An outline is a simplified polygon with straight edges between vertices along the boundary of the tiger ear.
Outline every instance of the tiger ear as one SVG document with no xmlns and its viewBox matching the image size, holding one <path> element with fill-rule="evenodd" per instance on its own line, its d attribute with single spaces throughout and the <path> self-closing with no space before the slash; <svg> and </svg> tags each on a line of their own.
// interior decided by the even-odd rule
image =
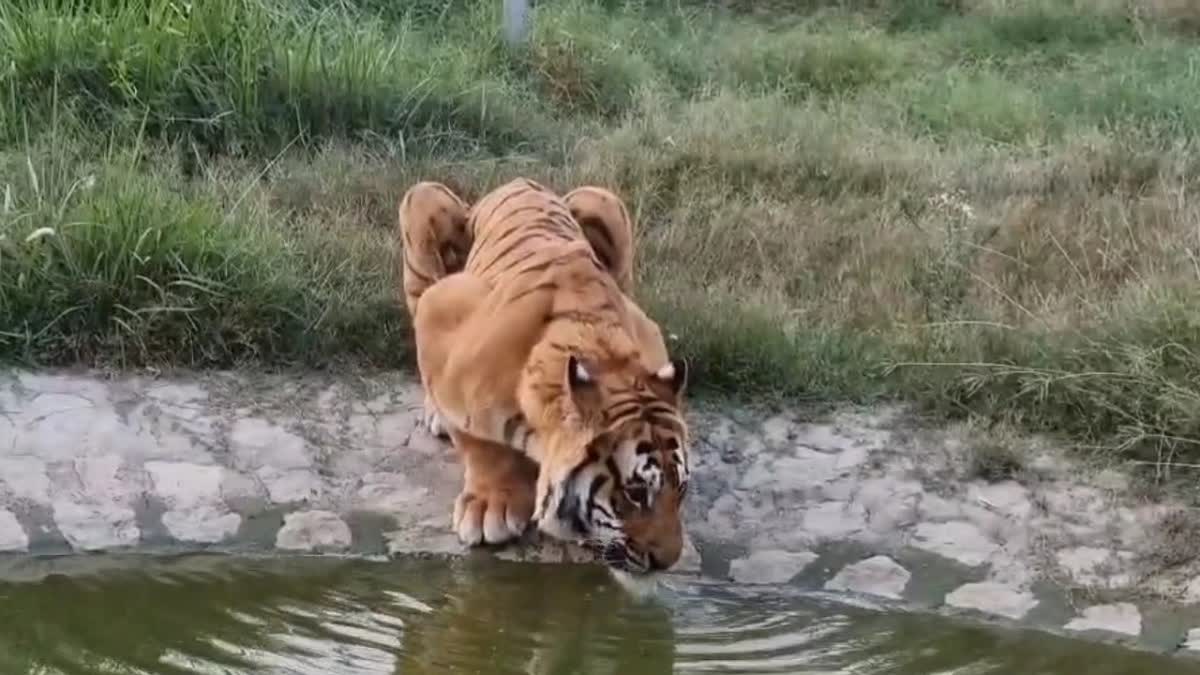
<svg viewBox="0 0 1200 675">
<path fill-rule="evenodd" d="M 567 374 L 568 386 L 572 392 L 577 392 L 585 388 L 589 388 L 595 383 L 591 374 L 583 365 L 575 355 L 569 355 L 567 365 Z"/>
<path fill-rule="evenodd" d="M 595 380 L 594 375 L 577 356 L 569 355 L 566 366 L 566 379 L 567 393 L 577 412 L 585 419 L 589 419 L 600 410 L 600 402 L 599 389 Z"/>
<path fill-rule="evenodd" d="M 671 392 L 677 396 L 682 393 L 687 383 L 688 371 L 688 366 L 685 359 L 680 358 L 671 360 L 670 362 L 662 367 L 655 373 L 655 377 L 662 382 L 670 387 Z"/>
</svg>

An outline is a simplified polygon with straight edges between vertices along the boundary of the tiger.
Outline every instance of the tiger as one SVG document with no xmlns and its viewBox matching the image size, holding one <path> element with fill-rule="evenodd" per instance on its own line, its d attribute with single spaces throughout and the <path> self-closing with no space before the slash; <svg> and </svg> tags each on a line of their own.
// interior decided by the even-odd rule
<svg viewBox="0 0 1200 675">
<path fill-rule="evenodd" d="M 530 178 L 518 178 L 493 190 L 470 207 L 443 183 L 420 181 L 405 192 L 399 206 L 395 256 L 401 296 L 412 321 L 420 379 L 425 395 L 425 420 L 431 432 L 449 438 L 464 464 L 464 488 L 454 502 L 453 525 L 460 540 L 467 545 L 502 544 L 521 536 L 531 521 L 542 533 L 589 547 L 610 567 L 636 574 L 670 569 L 681 557 L 684 534 L 682 512 L 689 481 L 689 431 L 683 414 L 688 362 L 670 357 L 660 329 L 633 300 L 633 223 L 623 202 L 612 191 L 594 186 L 580 187 L 561 197 Z"/>
</svg>

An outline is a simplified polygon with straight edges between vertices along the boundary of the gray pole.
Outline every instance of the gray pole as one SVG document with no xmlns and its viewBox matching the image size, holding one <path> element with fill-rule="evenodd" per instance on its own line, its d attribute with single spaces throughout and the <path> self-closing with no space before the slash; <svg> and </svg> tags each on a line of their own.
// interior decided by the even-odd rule
<svg viewBox="0 0 1200 675">
<path fill-rule="evenodd" d="M 529 33 L 529 0 L 503 0 L 503 29 L 504 37 L 510 46 L 514 46 L 524 43 Z"/>
</svg>

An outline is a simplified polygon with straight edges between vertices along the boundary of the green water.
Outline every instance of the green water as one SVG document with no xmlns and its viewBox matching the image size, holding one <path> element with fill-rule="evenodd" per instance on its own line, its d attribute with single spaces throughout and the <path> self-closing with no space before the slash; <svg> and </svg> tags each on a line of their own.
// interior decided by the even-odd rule
<svg viewBox="0 0 1200 675">
<path fill-rule="evenodd" d="M 0 674 L 185 673 L 373 674 L 378 673 L 585 673 L 635 675 L 666 673 L 774 673 L 1091 675 L 1196 673 L 1198 663 L 1032 633 L 970 626 L 936 617 L 855 607 L 800 593 L 750 589 L 672 579 L 649 599 L 631 595 L 600 568 L 504 563 L 489 559 L 370 562 L 311 558 L 255 559 L 197 556 L 172 559 L 97 559 L 60 562 L 8 561 L 0 587 Z"/>
</svg>

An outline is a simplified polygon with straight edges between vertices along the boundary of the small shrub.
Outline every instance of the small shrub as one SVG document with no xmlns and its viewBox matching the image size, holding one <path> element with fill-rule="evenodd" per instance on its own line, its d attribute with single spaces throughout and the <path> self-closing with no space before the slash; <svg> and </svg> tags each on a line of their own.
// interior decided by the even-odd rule
<svg viewBox="0 0 1200 675">
<path fill-rule="evenodd" d="M 721 58 L 735 77 L 731 84 L 760 92 L 781 91 L 793 96 L 815 94 L 833 96 L 849 94 L 861 88 L 888 80 L 905 57 L 891 49 L 892 45 L 878 35 L 849 33 L 831 36 L 814 35 L 802 29 L 769 34 L 761 31 L 744 31 L 728 42 L 727 51 Z"/>
<path fill-rule="evenodd" d="M 993 483 L 1019 479 L 1026 470 L 1027 461 L 1023 453 L 1014 443 L 996 439 L 978 441 L 970 446 L 967 457 L 966 475 L 970 478 Z"/>
<path fill-rule="evenodd" d="M 920 130 L 943 139 L 959 135 L 974 135 L 985 140 L 1006 143 L 1018 143 L 1046 136 L 1051 131 L 1047 127 L 1047 119 L 1039 98 L 1024 85 L 985 71 L 964 71 L 958 70 L 925 81 L 912 92 L 909 105 L 909 116 Z"/>
<path fill-rule="evenodd" d="M 887 22 L 888 28 L 894 31 L 928 30 L 939 27 L 943 22 L 952 17 L 960 15 L 964 9 L 962 0 L 903 0 L 894 3 L 889 13 Z"/>
<path fill-rule="evenodd" d="M 1149 550 L 1142 553 L 1142 562 L 1149 565 L 1154 572 L 1161 572 L 1187 565 L 1194 564 L 1200 557 L 1200 513 L 1195 509 L 1175 509 L 1165 514 L 1151 533 L 1151 539 L 1154 543 Z"/>
</svg>

